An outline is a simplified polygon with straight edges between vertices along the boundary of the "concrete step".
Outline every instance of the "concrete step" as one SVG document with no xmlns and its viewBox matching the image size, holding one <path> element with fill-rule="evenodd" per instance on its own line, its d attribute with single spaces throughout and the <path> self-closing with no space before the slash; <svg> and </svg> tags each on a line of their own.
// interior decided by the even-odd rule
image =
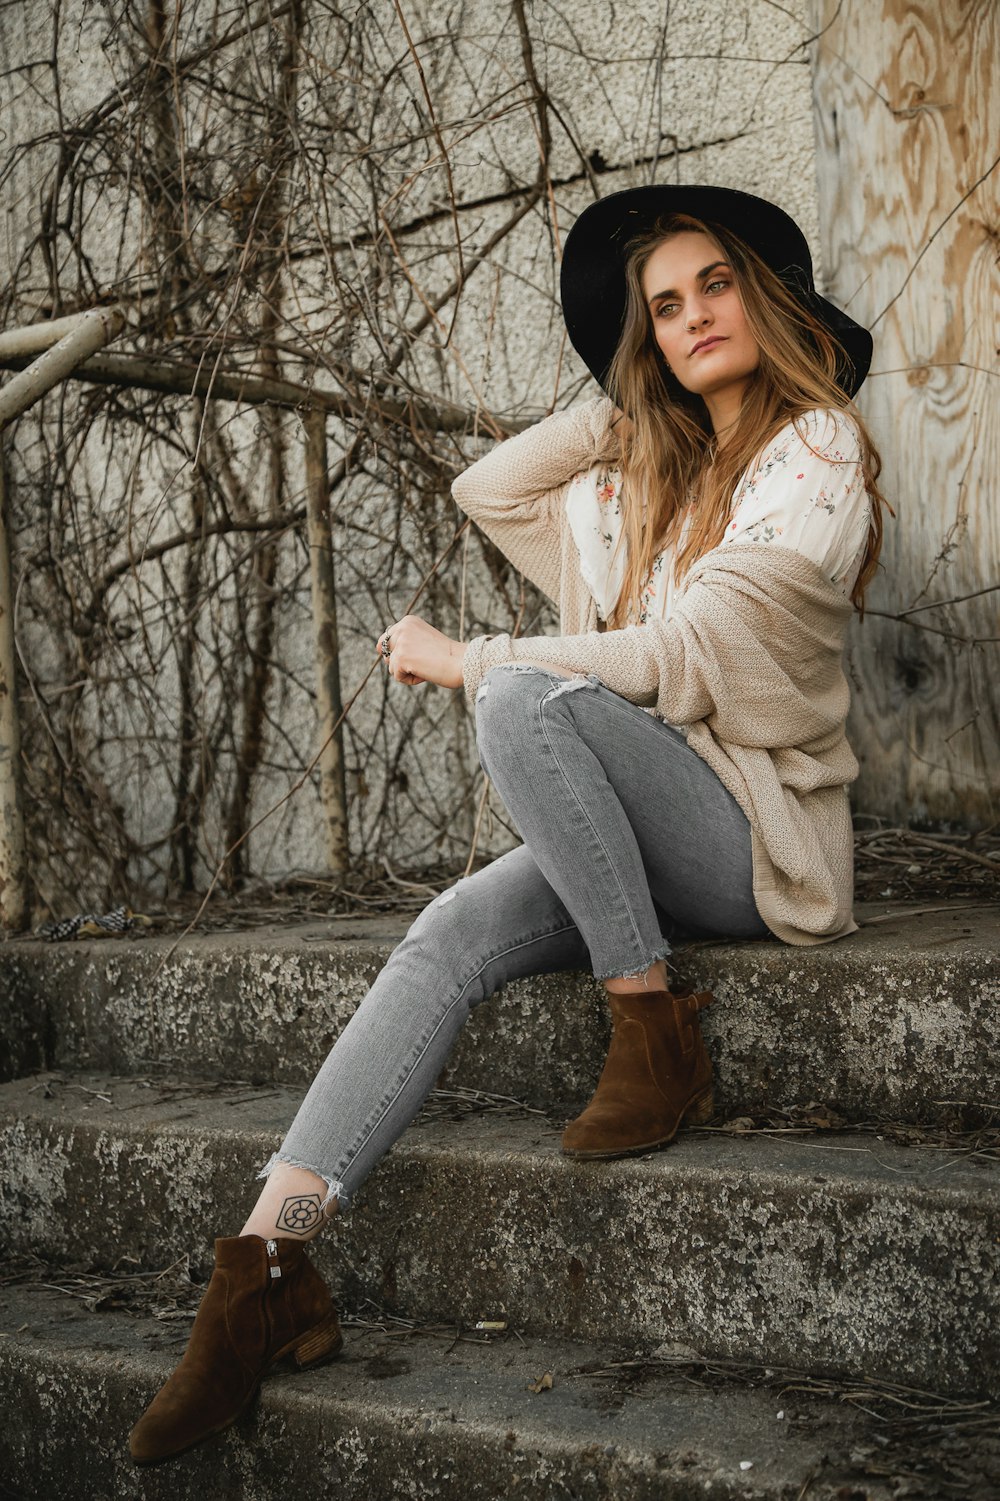
<svg viewBox="0 0 1000 1501">
<path fill-rule="evenodd" d="M 822 1101 L 851 1119 L 980 1124 L 996 1118 L 996 1059 L 1000 1046 L 1000 931 L 996 909 L 961 905 L 939 910 L 858 908 L 865 927 L 847 940 L 803 950 L 774 942 L 698 944 L 677 949 L 681 977 L 716 994 L 717 1002 L 703 1014 L 703 1026 L 718 1074 L 718 1104 L 728 1113 Z M 306 925 L 195 936 L 53 944 L 21 939 L 0 946 L 0 980 L 10 996 L 0 1028 L 0 1050 L 10 1079 L 40 1068 L 89 1068 L 117 1073 L 171 1071 L 209 1078 L 307 1085 L 409 923 L 382 918 L 332 918 Z M 587 973 L 538 976 L 512 983 L 475 1013 L 454 1053 L 448 1077 L 459 1086 L 510 1094 L 534 1104 L 583 1102 L 590 1095 L 605 1055 L 609 1022 L 603 988 Z"/>
<path fill-rule="evenodd" d="M 409 1315 L 474 1321 L 501 1311 L 528 1332 L 589 1340 L 622 1340 L 647 1349 L 678 1339 L 706 1356 L 790 1365 L 837 1374 L 876 1377 L 960 1393 L 996 1391 L 1000 1374 L 1000 1279 L 1000 1163 L 969 1150 L 897 1145 L 869 1133 L 684 1132 L 666 1151 L 611 1163 L 575 1163 L 559 1153 L 557 1128 L 542 1115 L 511 1111 L 471 1115 L 463 1121 L 427 1120 L 408 1131 L 358 1195 L 353 1210 L 316 1247 L 316 1261 L 352 1302 L 365 1298 Z M 256 1195 L 255 1173 L 278 1143 L 300 1100 L 298 1091 L 79 1075 L 28 1079 L 0 1086 L 0 1226 L 10 1247 L 59 1259 L 89 1257 L 106 1268 L 126 1254 L 143 1267 L 163 1266 L 187 1250 L 207 1272 L 213 1236 L 238 1232 Z"/>
<path fill-rule="evenodd" d="M 127 1455 L 127 1431 L 177 1363 L 188 1337 L 189 1321 L 119 1311 L 91 1312 L 82 1299 L 46 1286 L 0 1286 L 0 1382 L 5 1420 L 0 1427 L 0 1465 L 10 1496 L 18 1501 L 287 1501 L 288 1496 L 336 1496 L 343 1501 L 502 1501 L 827 1501 L 992 1496 L 1000 1482 L 1000 1441 L 984 1427 L 984 1410 L 869 1385 L 846 1392 L 775 1370 L 722 1371 L 681 1355 L 636 1360 L 624 1349 L 525 1339 L 511 1331 L 491 1339 L 468 1330 L 348 1328 L 344 1356 L 312 1372 L 268 1375 L 254 1404 L 231 1429 L 164 1466 L 138 1470 Z"/>
</svg>

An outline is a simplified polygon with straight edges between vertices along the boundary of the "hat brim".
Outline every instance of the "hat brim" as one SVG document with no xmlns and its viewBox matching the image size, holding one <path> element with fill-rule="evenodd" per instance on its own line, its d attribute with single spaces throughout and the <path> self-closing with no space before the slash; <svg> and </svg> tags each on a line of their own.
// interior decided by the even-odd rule
<svg viewBox="0 0 1000 1501">
<path fill-rule="evenodd" d="M 573 346 L 600 385 L 608 391 L 610 367 L 620 337 L 626 310 L 625 260 L 629 241 L 650 229 L 666 213 L 685 213 L 725 227 L 745 241 L 785 282 L 800 302 L 814 314 L 844 351 L 845 358 L 837 381 L 852 398 L 862 386 L 870 367 L 874 342 L 868 330 L 815 291 L 809 245 L 795 221 L 777 205 L 738 190 L 711 186 L 658 184 L 614 193 L 584 208 L 565 240 L 559 290 L 568 333 Z"/>
</svg>

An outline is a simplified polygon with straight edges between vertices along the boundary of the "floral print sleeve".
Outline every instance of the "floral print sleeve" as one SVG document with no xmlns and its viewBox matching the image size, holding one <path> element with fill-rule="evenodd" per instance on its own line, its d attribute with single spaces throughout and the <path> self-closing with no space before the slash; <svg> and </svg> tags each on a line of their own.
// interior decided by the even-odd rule
<svg viewBox="0 0 1000 1501">
<path fill-rule="evenodd" d="M 622 524 L 620 500 L 621 472 L 616 468 L 598 464 L 572 477 L 565 500 L 567 519 L 579 552 L 581 573 L 595 601 L 599 618 L 606 621 L 619 596 L 624 576 L 626 546 L 624 540 L 613 559 Z"/>
<path fill-rule="evenodd" d="M 776 541 L 803 554 L 817 564 L 837 587 L 849 594 L 859 571 L 869 533 L 870 501 L 863 482 L 859 436 L 853 420 L 841 411 L 814 409 L 782 429 L 760 454 L 741 478 L 734 495 L 731 514 L 723 543 Z"/>
</svg>

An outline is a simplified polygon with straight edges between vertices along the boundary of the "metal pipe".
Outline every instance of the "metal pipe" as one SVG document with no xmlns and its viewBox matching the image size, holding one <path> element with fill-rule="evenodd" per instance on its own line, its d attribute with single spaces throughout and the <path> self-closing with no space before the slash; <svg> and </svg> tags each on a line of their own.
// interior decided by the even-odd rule
<svg viewBox="0 0 1000 1501">
<path fill-rule="evenodd" d="M 73 372 L 74 368 L 104 345 L 120 331 L 126 321 L 120 308 L 92 309 L 78 316 L 72 328 L 28 366 L 0 388 L 0 432 L 54 386 Z M 38 329 L 36 324 L 28 333 L 33 333 Z"/>
<path fill-rule="evenodd" d="M 0 926 L 18 932 L 28 924 L 27 867 L 20 779 L 20 734 L 16 689 L 12 574 L 3 455 L 0 449 Z M 13 346 L 25 355 L 40 347 L 46 351 L 0 390 L 0 432 L 97 349 L 107 343 L 124 326 L 125 318 L 120 308 L 95 309 L 73 317 L 9 332 L 1 336 L 8 350 Z"/>
<path fill-rule="evenodd" d="M 257 405 L 268 404 L 297 409 L 317 407 L 337 416 L 368 422 L 373 418 L 430 431 L 467 433 L 473 423 L 473 414 L 467 409 L 445 401 L 435 404 L 413 398 L 403 402 L 375 391 L 369 396 L 350 397 L 312 386 L 235 371 L 217 370 L 213 363 L 197 364 L 142 355 L 99 354 L 87 359 L 85 363 L 66 372 L 68 378 L 102 385 Z M 540 411 L 532 415 L 515 417 L 480 414 L 479 423 L 482 434 L 498 437 L 519 432 L 545 415 Z M 22 369 L 28 354 L 8 351 L 2 341 L 9 336 L 0 335 L 0 368 Z"/>
<path fill-rule="evenodd" d="M 11 563 L 7 519 L 5 467 L 0 453 L 0 927 L 20 932 L 28 922 L 26 849 L 20 790 L 20 737 L 14 661 L 15 654 L 12 613 Z"/>
<path fill-rule="evenodd" d="M 93 309 L 82 313 L 78 312 L 70 315 L 0 332 L 0 359 L 15 359 L 40 353 L 48 349 L 79 326 L 82 320 L 91 316 Z"/>
<path fill-rule="evenodd" d="M 339 652 L 332 540 L 329 509 L 329 485 L 326 446 L 326 417 L 322 411 L 312 410 L 304 412 L 307 520 L 320 746 L 319 767 L 324 839 L 330 873 L 336 877 L 344 875 L 348 861 L 346 792 L 341 728 L 334 729 L 343 712 L 339 676 Z"/>
</svg>

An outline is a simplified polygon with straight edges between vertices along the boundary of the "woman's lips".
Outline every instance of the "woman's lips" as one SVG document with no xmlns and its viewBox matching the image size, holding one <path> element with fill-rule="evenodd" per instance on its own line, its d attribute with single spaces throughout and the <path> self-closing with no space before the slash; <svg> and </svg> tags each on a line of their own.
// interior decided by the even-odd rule
<svg viewBox="0 0 1000 1501">
<path fill-rule="evenodd" d="M 697 353 L 715 346 L 719 343 L 724 342 L 724 336 L 714 336 L 697 344 L 691 352 L 692 356 Z"/>
</svg>

